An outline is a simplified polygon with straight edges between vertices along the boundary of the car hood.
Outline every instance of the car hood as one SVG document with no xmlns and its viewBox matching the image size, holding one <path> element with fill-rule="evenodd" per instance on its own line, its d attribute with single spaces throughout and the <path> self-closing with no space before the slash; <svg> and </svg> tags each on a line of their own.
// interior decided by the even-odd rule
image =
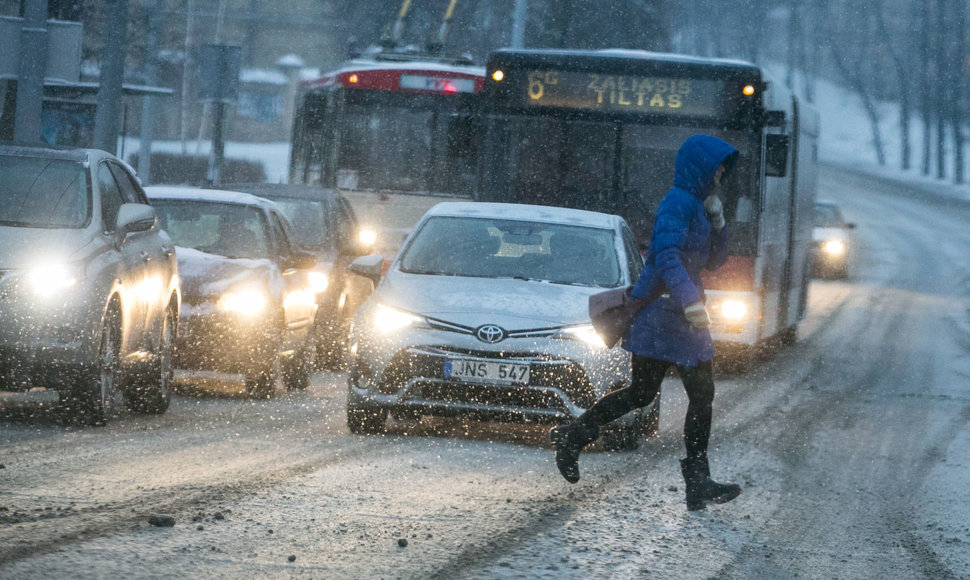
<svg viewBox="0 0 970 580">
<path fill-rule="evenodd" d="M 0 269 L 22 269 L 37 265 L 41 261 L 70 261 L 78 258 L 82 248 L 88 246 L 91 241 L 90 231 L 86 229 L 57 229 L 35 228 L 0 226 L 0 258 Z"/>
<path fill-rule="evenodd" d="M 488 323 L 497 324 L 508 329 L 538 328 L 588 323 L 588 296 L 606 290 L 601 288 L 561 285 L 546 282 L 505 279 L 420 275 L 392 272 L 381 282 L 374 299 L 390 306 L 454 323 L 474 327 Z"/>
<path fill-rule="evenodd" d="M 813 229 L 813 242 L 822 242 L 834 240 L 848 241 L 848 235 L 845 229 L 836 227 L 817 227 Z"/>
<path fill-rule="evenodd" d="M 274 273 L 279 268 L 271 260 L 262 259 L 229 258 L 219 255 L 211 254 L 192 249 L 177 246 L 176 250 L 182 293 L 184 297 L 205 297 L 218 296 L 230 289 L 252 284 L 265 289 L 269 281 L 275 278 Z"/>
</svg>

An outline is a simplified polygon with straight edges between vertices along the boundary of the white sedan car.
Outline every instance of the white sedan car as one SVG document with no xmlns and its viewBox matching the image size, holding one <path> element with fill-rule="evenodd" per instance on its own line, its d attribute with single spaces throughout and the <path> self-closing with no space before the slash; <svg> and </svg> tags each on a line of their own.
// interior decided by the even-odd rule
<svg viewBox="0 0 970 580">
<path fill-rule="evenodd" d="M 502 203 L 449 202 L 436 205 L 417 224 L 373 294 L 356 313 L 350 343 L 351 368 L 347 407 L 348 426 L 353 433 L 375 433 L 384 430 L 389 412 L 397 420 L 417 420 L 423 415 L 461 417 L 487 421 L 524 421 L 556 423 L 572 421 L 608 391 L 630 384 L 630 356 L 624 349 L 607 349 L 589 322 L 588 296 L 635 282 L 643 263 L 628 224 L 619 216 L 570 209 Z M 636 449 L 643 433 L 655 432 L 659 408 L 632 412 L 604 430 L 605 445 L 612 449 Z M 352 270 L 375 279 L 380 278 L 381 256 L 365 256 L 352 263 Z"/>
</svg>

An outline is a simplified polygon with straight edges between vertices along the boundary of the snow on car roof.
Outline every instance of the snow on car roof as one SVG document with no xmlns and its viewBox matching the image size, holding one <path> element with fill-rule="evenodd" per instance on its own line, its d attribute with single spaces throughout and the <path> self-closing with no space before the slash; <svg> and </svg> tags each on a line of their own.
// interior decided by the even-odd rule
<svg viewBox="0 0 970 580">
<path fill-rule="evenodd" d="M 268 207 L 274 205 L 270 200 L 247 193 L 233 191 L 210 189 L 204 189 L 181 186 L 151 186 L 145 188 L 146 193 L 150 199 L 166 199 L 238 204 Z"/>
<path fill-rule="evenodd" d="M 427 211 L 427 216 L 474 217 L 495 218 L 528 221 L 536 221 L 567 224 L 604 229 L 614 229 L 622 218 L 616 215 L 576 209 L 558 207 L 523 204 L 487 202 L 440 202 Z"/>
</svg>

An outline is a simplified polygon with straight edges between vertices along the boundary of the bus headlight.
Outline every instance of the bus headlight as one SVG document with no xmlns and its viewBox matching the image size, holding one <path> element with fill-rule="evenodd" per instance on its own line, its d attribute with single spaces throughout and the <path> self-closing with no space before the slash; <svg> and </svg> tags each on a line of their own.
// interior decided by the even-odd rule
<svg viewBox="0 0 970 580">
<path fill-rule="evenodd" d="M 721 314 L 724 319 L 731 321 L 739 321 L 745 319 L 747 315 L 747 306 L 743 301 L 737 300 L 726 300 L 721 303 Z"/>
<path fill-rule="evenodd" d="M 832 256 L 837 256 L 842 255 L 845 251 L 845 244 L 840 240 L 829 240 L 823 244 L 823 250 L 828 254 Z"/>
</svg>

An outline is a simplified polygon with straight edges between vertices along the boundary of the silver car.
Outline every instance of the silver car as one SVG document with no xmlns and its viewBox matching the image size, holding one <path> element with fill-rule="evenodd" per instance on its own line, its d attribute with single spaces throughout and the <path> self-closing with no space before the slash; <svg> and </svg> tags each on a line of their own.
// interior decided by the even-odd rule
<svg viewBox="0 0 970 580">
<path fill-rule="evenodd" d="M 96 150 L 0 145 L 0 278 L 0 390 L 24 390 L 35 386 L 57 389 L 63 409 L 83 424 L 103 424 L 122 395 L 130 409 L 146 413 L 163 413 L 169 406 L 173 351 L 181 298 L 173 243 L 158 224 L 154 212 L 130 167 L 110 154 Z"/>
<path fill-rule="evenodd" d="M 175 363 L 177 368 L 245 374 L 246 393 L 255 398 L 264 399 L 274 396 L 278 376 L 289 389 L 305 389 L 309 384 L 315 352 L 312 329 L 317 307 L 307 272 L 316 264 L 316 257 L 297 245 L 291 225 L 279 208 L 271 201 L 245 193 L 180 187 L 154 186 L 147 189 L 162 225 L 175 241 L 185 302 L 182 314 Z"/>
<path fill-rule="evenodd" d="M 588 299 L 591 294 L 634 283 L 643 264 L 630 228 L 620 216 L 570 209 L 502 203 L 449 202 L 436 205 L 418 223 L 373 294 L 356 313 L 351 338 L 351 364 L 347 408 L 347 424 L 353 433 L 382 432 L 389 413 L 399 420 L 414 420 L 426 415 L 462 417 L 488 421 L 570 422 L 607 392 L 630 383 L 630 354 L 619 348 L 607 349 L 589 322 Z M 646 414 L 638 411 L 621 418 L 603 432 L 606 446 L 615 449 L 636 449 L 643 433 L 656 430 L 657 408 Z M 354 261 L 351 270 L 379 279 L 381 256 L 365 256 Z"/>
</svg>

